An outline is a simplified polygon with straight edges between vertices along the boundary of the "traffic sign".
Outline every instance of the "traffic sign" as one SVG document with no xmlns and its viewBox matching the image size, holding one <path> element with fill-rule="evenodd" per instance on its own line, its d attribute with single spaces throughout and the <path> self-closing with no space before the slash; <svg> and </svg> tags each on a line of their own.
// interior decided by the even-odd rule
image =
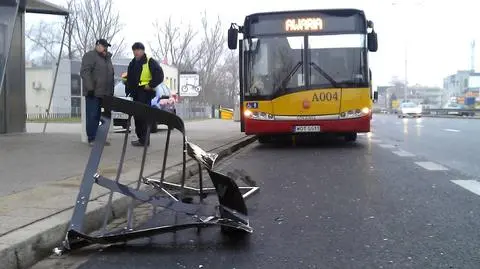
<svg viewBox="0 0 480 269">
<path fill-rule="evenodd" d="M 197 74 L 180 74 L 180 96 L 185 97 L 193 97 L 198 96 L 202 88 L 201 87 L 199 83 L 199 75 Z"/>
</svg>

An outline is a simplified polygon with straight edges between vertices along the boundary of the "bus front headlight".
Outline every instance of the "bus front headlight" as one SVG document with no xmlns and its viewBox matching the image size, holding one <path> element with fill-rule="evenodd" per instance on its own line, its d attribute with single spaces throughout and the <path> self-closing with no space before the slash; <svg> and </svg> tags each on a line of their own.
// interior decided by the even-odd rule
<svg viewBox="0 0 480 269">
<path fill-rule="evenodd" d="M 364 115 L 368 115 L 370 113 L 370 109 L 367 107 L 365 107 L 361 109 L 361 111 Z"/>
<path fill-rule="evenodd" d="M 270 114 L 265 112 L 253 111 L 249 110 L 245 110 L 244 115 L 246 117 L 251 119 L 260 120 L 274 120 L 274 116 Z"/>
<path fill-rule="evenodd" d="M 350 111 L 343 112 L 340 114 L 340 118 L 344 119 L 353 118 L 357 118 L 369 115 L 371 111 L 370 108 L 366 107 L 365 107 L 361 109 L 348 110 Z"/>
</svg>

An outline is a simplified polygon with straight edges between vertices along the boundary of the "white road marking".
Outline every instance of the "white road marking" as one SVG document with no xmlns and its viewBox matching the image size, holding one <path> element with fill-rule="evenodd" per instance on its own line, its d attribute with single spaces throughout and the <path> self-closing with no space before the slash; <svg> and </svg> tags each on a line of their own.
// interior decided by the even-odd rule
<svg viewBox="0 0 480 269">
<path fill-rule="evenodd" d="M 460 130 L 452 129 L 443 129 L 444 131 L 453 132 L 460 132 Z"/>
<path fill-rule="evenodd" d="M 480 195 L 480 182 L 475 180 L 452 180 L 450 181 L 462 187 L 467 190 L 468 190 L 478 195 Z"/>
<path fill-rule="evenodd" d="M 432 171 L 445 171 L 449 169 L 439 164 L 432 162 L 414 162 L 418 165 L 424 168 L 425 169 Z"/>
<path fill-rule="evenodd" d="M 423 125 L 417 124 L 416 127 L 417 127 L 421 128 L 425 126 Z"/>
<path fill-rule="evenodd" d="M 414 157 L 415 155 L 411 153 L 406 151 L 401 150 L 399 151 L 393 151 L 393 153 L 401 157 Z"/>
<path fill-rule="evenodd" d="M 380 144 L 379 146 L 383 148 L 387 148 L 390 149 L 395 148 L 395 146 L 388 144 Z"/>
</svg>

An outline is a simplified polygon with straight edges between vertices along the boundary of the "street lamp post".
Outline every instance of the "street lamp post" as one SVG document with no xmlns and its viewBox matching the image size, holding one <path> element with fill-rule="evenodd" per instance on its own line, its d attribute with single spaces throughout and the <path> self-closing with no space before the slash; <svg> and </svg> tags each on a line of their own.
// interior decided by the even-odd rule
<svg viewBox="0 0 480 269">
<path fill-rule="evenodd" d="M 406 102 L 408 98 L 408 83 L 407 79 L 408 69 L 408 46 L 406 43 L 405 48 L 405 71 L 404 78 L 405 76 L 404 85 L 404 98 Z"/>
<path fill-rule="evenodd" d="M 405 41 L 405 52 L 404 59 L 405 67 L 404 73 L 405 71 L 404 78 L 404 100 L 405 102 L 408 98 L 408 79 L 407 81 L 408 73 L 408 31 L 406 30 L 410 27 L 404 27 L 405 31 L 404 37 Z M 417 1 L 419 2 L 414 3 L 415 6 L 423 6 L 423 0 Z M 396 6 L 400 4 L 400 1 L 394 1 L 390 3 L 392 6 Z"/>
</svg>

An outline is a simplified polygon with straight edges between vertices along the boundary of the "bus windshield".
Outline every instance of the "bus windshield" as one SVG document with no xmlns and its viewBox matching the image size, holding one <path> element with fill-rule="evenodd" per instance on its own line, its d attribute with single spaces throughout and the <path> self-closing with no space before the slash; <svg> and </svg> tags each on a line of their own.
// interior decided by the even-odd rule
<svg viewBox="0 0 480 269">
<path fill-rule="evenodd" d="M 245 40 L 246 59 L 248 68 L 247 87 L 246 95 L 268 96 L 314 88 L 343 87 L 353 87 L 368 86 L 368 68 L 366 64 L 365 36 L 361 34 L 342 34 L 340 35 L 322 35 L 308 36 L 305 43 L 305 36 L 282 36 L 253 38 Z M 309 81 L 307 86 L 307 76 Z"/>
</svg>

